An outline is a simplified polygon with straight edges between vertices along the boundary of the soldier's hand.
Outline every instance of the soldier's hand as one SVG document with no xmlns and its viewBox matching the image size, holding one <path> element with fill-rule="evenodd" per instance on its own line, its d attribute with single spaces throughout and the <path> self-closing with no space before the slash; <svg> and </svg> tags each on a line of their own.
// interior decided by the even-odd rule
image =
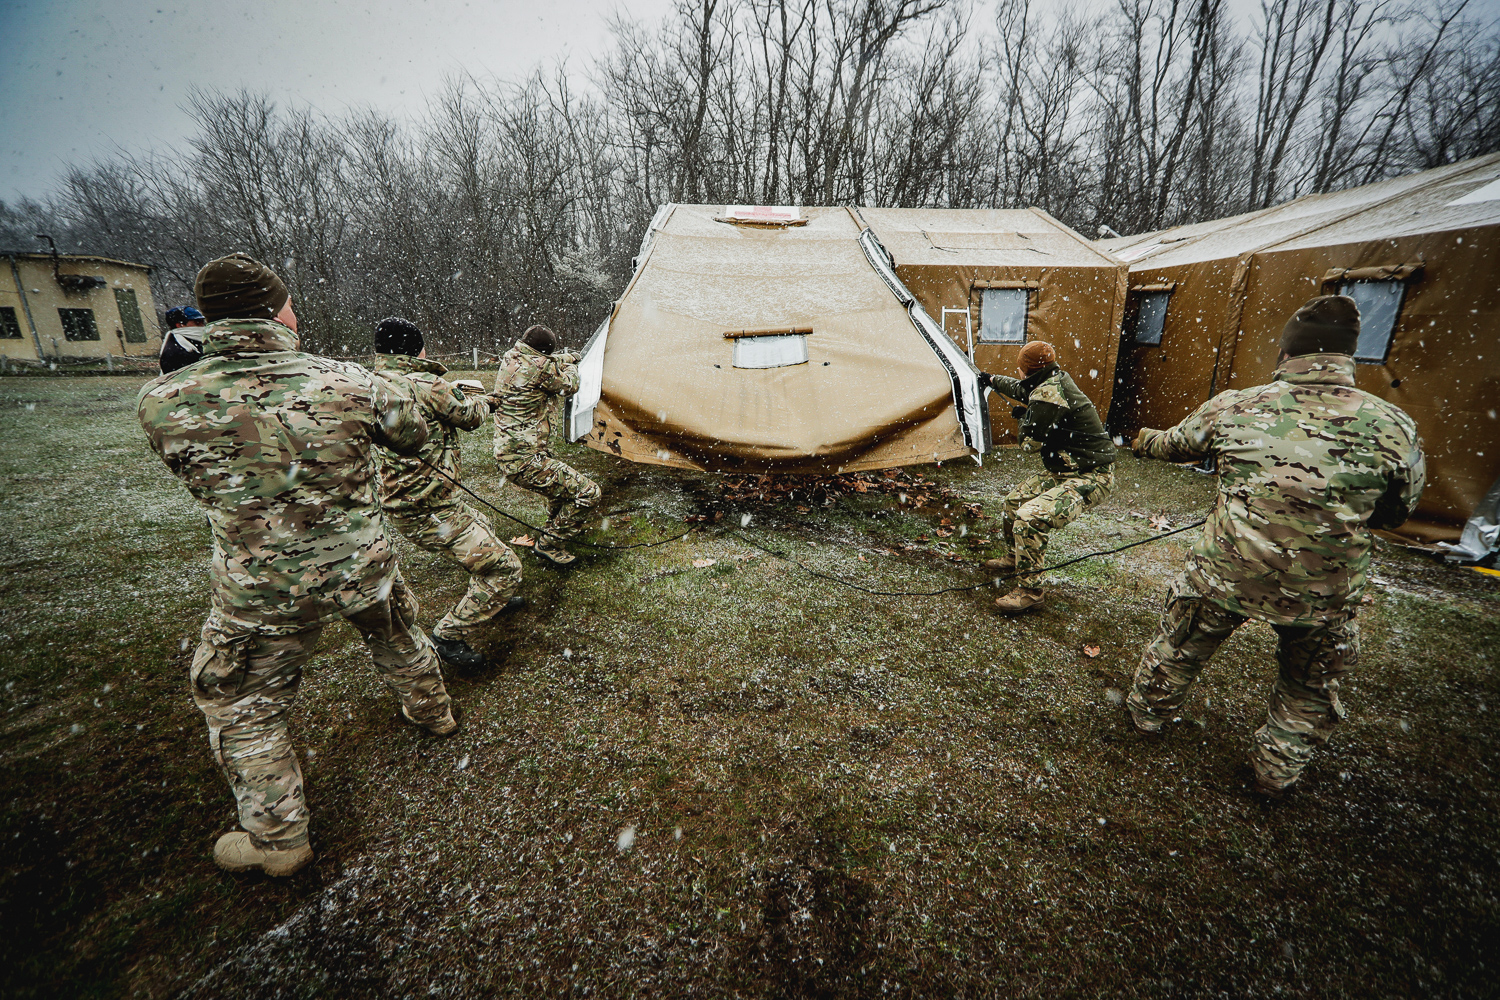
<svg viewBox="0 0 1500 1000">
<path fill-rule="evenodd" d="M 1142 454 L 1147 442 L 1150 431 L 1148 428 L 1141 428 L 1133 440 L 1131 447 L 1133 454 L 1139 458 Z"/>
<path fill-rule="evenodd" d="M 580 359 L 580 355 L 570 352 L 562 352 L 553 356 L 558 359 L 560 363 L 567 364 L 577 364 Z"/>
<path fill-rule="evenodd" d="M 1024 406 L 1017 405 L 1017 406 L 1012 407 L 1011 414 L 1014 419 L 1019 420 L 1023 419 L 1026 415 L 1028 409 Z"/>
</svg>

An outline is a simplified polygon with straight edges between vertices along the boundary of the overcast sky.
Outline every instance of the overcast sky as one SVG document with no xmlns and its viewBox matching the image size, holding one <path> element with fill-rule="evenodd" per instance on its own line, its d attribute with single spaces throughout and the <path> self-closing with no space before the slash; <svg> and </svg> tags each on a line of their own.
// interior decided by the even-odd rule
<svg viewBox="0 0 1500 1000">
<path fill-rule="evenodd" d="M 566 57 L 579 70 L 607 45 L 610 12 L 627 8 L 631 18 L 654 23 L 672 7 L 671 0 L 367 0 L 206 0 L 188 4 L 134 0 L 0 0 L 0 201 L 47 194 L 69 164 L 86 162 L 122 147 L 132 151 L 179 145 L 192 128 L 181 108 L 192 85 L 223 90 L 246 88 L 334 113 L 365 104 L 399 115 L 417 113 L 448 76 L 462 72 L 506 78 L 523 76 L 539 63 Z M 1493 20 L 1500 14 L 1500 0 L 1469 0 L 1470 14 Z M 1244 18 L 1259 0 L 1230 0 Z M 1070 0 L 1090 8 L 1109 0 Z M 982 18 L 991 4 L 978 0 Z"/>
<path fill-rule="evenodd" d="M 192 128 L 181 107 L 192 85 L 227 90 L 250 88 L 333 112 L 365 104 L 399 114 L 414 112 L 455 72 L 516 78 L 540 62 L 566 57 L 580 68 L 607 43 L 607 19 L 619 0 L 258 0 L 252 3 L 221 0 L 192 3 L 130 0 L 0 0 L 0 201 L 48 192 L 67 165 L 107 154 L 119 146 L 134 150 L 179 144 Z M 630 17 L 654 22 L 670 8 L 670 0 L 629 0 Z"/>
</svg>

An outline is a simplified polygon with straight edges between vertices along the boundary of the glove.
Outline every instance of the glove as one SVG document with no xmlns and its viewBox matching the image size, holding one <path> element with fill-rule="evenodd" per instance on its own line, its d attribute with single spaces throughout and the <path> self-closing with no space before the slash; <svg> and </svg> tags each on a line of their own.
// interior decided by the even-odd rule
<svg viewBox="0 0 1500 1000">
<path fill-rule="evenodd" d="M 1024 418 L 1027 413 L 1027 407 L 1019 405 L 1012 407 L 1011 416 L 1018 421 Z"/>
<path fill-rule="evenodd" d="M 1137 457 L 1141 457 L 1148 440 L 1148 435 L 1154 432 L 1147 428 L 1141 428 L 1133 440 L 1131 447 L 1132 453 Z"/>
<path fill-rule="evenodd" d="M 991 377 L 989 373 L 980 370 L 977 375 L 977 381 L 980 387 L 993 390 L 993 385 L 991 381 Z"/>
<path fill-rule="evenodd" d="M 581 356 L 572 352 L 562 352 L 552 356 L 562 364 L 576 364 L 581 360 Z"/>
</svg>

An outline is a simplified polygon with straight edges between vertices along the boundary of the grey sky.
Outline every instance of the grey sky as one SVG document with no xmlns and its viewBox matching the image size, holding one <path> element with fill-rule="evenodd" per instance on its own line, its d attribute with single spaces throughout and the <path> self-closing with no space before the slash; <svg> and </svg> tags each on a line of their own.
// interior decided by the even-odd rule
<svg viewBox="0 0 1500 1000">
<path fill-rule="evenodd" d="M 192 85 L 221 89 L 247 88 L 333 112 L 366 104 L 398 114 L 418 111 L 447 76 L 459 72 L 510 77 L 523 75 L 539 62 L 566 56 L 580 67 L 607 43 L 607 19 L 617 0 L 266 0 L 255 3 L 119 0 L 0 0 L 0 200 L 45 194 L 68 165 L 108 154 L 118 146 L 133 150 L 175 145 L 189 133 L 192 125 L 180 109 Z M 630 17 L 653 22 L 670 8 L 670 0 L 629 0 Z"/>
<path fill-rule="evenodd" d="M 133 151 L 179 145 L 192 128 L 181 107 L 192 85 L 228 90 L 246 88 L 334 113 L 365 104 L 399 115 L 417 112 L 450 74 L 462 72 L 513 79 L 538 64 L 566 56 L 579 69 L 607 45 L 609 13 L 626 8 L 631 18 L 654 23 L 672 6 L 671 0 L 264 0 L 253 4 L 226 1 L 189 3 L 142 0 L 0 0 L 0 200 L 46 194 L 69 164 L 86 162 L 121 147 Z M 1493 21 L 1500 13 L 1500 0 L 1469 0 L 1469 14 Z M 1259 0 L 1230 0 L 1244 18 Z M 1070 0 L 1076 7 L 1099 8 L 1110 0 Z M 984 20 L 989 0 L 974 0 Z"/>
</svg>

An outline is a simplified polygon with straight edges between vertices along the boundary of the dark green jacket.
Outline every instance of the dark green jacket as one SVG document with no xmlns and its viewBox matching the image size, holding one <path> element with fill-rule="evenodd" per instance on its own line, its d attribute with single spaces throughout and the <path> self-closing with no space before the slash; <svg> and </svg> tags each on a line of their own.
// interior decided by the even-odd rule
<svg viewBox="0 0 1500 1000">
<path fill-rule="evenodd" d="M 1091 400 L 1077 387 L 1072 378 L 1054 363 L 1022 380 L 987 373 L 984 380 L 992 389 L 1026 405 L 1025 414 L 1020 417 L 1019 433 L 1023 450 L 1040 452 L 1045 468 L 1052 473 L 1081 472 L 1110 465 L 1116 460 L 1115 448 Z"/>
</svg>

